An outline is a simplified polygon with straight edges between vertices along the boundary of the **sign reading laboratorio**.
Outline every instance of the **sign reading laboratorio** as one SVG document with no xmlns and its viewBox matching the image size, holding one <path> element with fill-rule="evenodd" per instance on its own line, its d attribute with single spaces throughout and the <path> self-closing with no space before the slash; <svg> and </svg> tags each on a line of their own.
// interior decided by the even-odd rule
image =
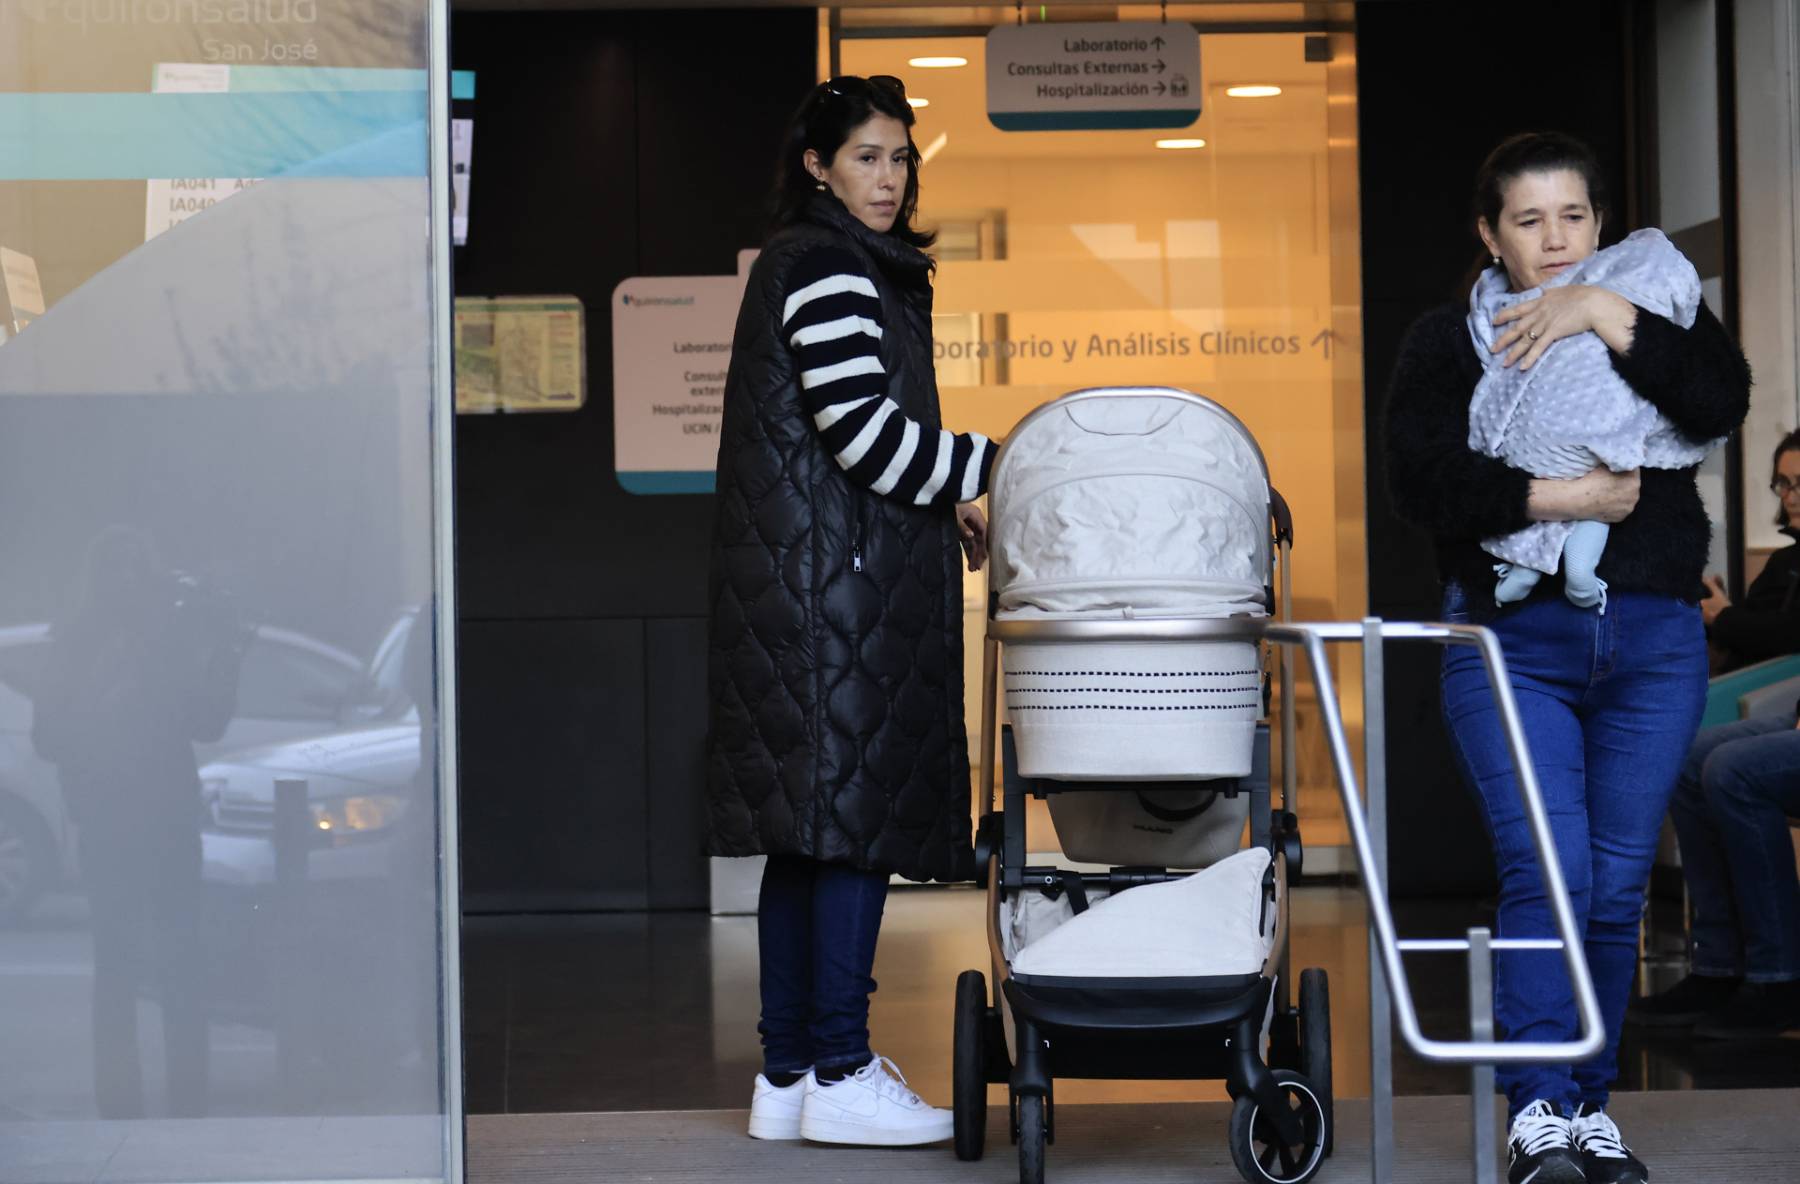
<svg viewBox="0 0 1800 1184">
<path fill-rule="evenodd" d="M 1189 23 L 1121 22 L 1117 23 L 1044 23 L 998 26 L 989 33 L 986 46 L 988 115 L 994 126 L 1007 131 L 1178 128 L 1191 126 L 1201 115 L 1199 37 Z"/>
<path fill-rule="evenodd" d="M 748 258 L 740 258 L 740 274 L 730 276 L 641 277 L 625 280 L 614 290 L 612 304 L 615 436 L 615 472 L 621 487 L 635 494 L 707 493 L 713 490 L 725 383 L 730 361 L 733 334 L 747 274 Z"/>
</svg>

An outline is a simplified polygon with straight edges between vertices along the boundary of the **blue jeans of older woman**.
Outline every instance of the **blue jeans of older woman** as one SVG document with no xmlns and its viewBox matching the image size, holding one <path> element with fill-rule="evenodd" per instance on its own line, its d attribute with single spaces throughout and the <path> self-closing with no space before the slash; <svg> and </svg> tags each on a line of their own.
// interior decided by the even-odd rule
<svg viewBox="0 0 1800 1184">
<path fill-rule="evenodd" d="M 1614 592 L 1604 614 L 1572 605 L 1560 595 L 1532 600 L 1501 613 L 1490 625 L 1500 641 L 1606 1028 L 1603 1051 L 1579 1065 L 1532 1064 L 1501 1066 L 1496 1075 L 1513 1115 L 1540 1097 L 1570 1114 L 1582 1102 L 1606 1103 L 1616 1073 L 1619 1035 L 1633 977 L 1643 897 L 1664 814 L 1705 703 L 1706 655 L 1702 621 L 1696 605 L 1662 596 Z M 1442 674 L 1443 710 L 1464 775 L 1479 797 L 1493 845 L 1500 884 L 1498 934 L 1507 937 L 1554 937 L 1556 930 L 1497 708 L 1477 653 L 1460 647 L 1446 653 Z M 1501 952 L 1496 958 L 1496 1025 L 1506 1041 L 1573 1041 L 1579 1028 L 1571 982 L 1558 951 Z M 1453 584 L 1446 594 L 1445 619 L 1468 620 L 1463 592 Z"/>
</svg>

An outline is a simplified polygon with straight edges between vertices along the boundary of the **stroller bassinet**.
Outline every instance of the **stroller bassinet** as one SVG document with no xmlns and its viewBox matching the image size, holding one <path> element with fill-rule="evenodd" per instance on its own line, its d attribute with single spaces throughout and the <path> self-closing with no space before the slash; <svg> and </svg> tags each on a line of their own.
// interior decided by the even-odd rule
<svg viewBox="0 0 1800 1184">
<path fill-rule="evenodd" d="M 1323 971 L 1304 973 L 1298 1012 L 1287 1005 L 1285 880 L 1301 857 L 1294 817 L 1271 808 L 1266 684 L 1259 627 L 1273 601 L 1271 503 L 1278 507 L 1260 451 L 1244 426 L 1215 402 L 1168 388 L 1080 391 L 1039 408 L 1016 427 L 997 459 L 990 488 L 994 565 L 984 672 L 983 774 L 990 804 L 979 831 L 978 856 L 987 869 L 993 993 L 978 970 L 958 980 L 954 1075 L 957 1154 L 969 1160 L 983 1153 L 987 1083 L 1007 1083 L 1024 1184 L 1042 1181 L 1044 1144 L 1053 1138 L 1055 1077 L 1224 1079 L 1234 1100 L 1231 1154 L 1247 1181 L 1309 1180 L 1330 1148 L 1329 1015 Z M 1106 871 L 1027 865 L 1025 797 L 1047 798 L 1065 857 Z M 1010 727 L 996 734 L 993 692 L 1001 674 Z M 993 811 L 991 773 L 996 754 L 1003 765 L 1004 809 Z"/>
</svg>

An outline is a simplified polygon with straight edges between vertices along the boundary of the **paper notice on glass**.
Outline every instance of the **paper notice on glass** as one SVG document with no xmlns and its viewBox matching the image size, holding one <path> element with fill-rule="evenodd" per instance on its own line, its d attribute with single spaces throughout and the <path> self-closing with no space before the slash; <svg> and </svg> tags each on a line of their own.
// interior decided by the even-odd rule
<svg viewBox="0 0 1800 1184">
<path fill-rule="evenodd" d="M 188 178 L 172 179 L 152 178 L 147 181 L 145 237 L 147 241 L 256 183 L 258 178 Z M 230 91 L 231 67 L 226 64 L 190 63 L 159 63 L 154 67 L 152 92 L 159 94 L 186 93 L 225 93 Z"/>
<path fill-rule="evenodd" d="M 35 260 L 30 256 L 0 246 L 0 341 L 17 334 L 29 323 L 45 311 L 44 297 Z"/>
<path fill-rule="evenodd" d="M 230 90 L 230 65 L 222 63 L 157 63 L 153 69 L 152 93 L 224 93 Z"/>
<path fill-rule="evenodd" d="M 456 409 L 459 413 L 487 413 L 499 410 L 498 361 L 494 335 L 494 318 L 490 299 L 478 297 L 460 297 L 455 300 L 453 341 Z"/>
<path fill-rule="evenodd" d="M 472 119 L 452 119 L 451 124 L 451 188 L 453 244 L 459 246 L 466 245 L 468 235 L 470 174 L 472 151 Z"/>
<path fill-rule="evenodd" d="M 466 413 L 576 410 L 585 403 L 585 323 L 582 303 L 574 296 L 467 298 L 457 300 L 455 340 L 457 411 Z"/>
</svg>

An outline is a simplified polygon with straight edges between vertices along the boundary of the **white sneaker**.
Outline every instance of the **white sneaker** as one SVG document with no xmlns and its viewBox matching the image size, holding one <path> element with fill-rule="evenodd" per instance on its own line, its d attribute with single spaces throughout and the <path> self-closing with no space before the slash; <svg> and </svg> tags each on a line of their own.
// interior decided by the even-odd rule
<svg viewBox="0 0 1800 1184">
<path fill-rule="evenodd" d="M 803 1099 L 814 1078 L 810 1070 L 788 1088 L 775 1087 L 761 1072 L 756 1076 L 748 1127 L 749 1137 L 767 1140 L 799 1140 L 801 1136 L 801 1122 Z"/>
<path fill-rule="evenodd" d="M 800 1134 L 806 1140 L 828 1143 L 885 1146 L 919 1145 L 948 1140 L 954 1135 L 952 1111 L 930 1107 L 910 1089 L 894 1063 L 878 1054 L 869 1064 L 838 1083 L 822 1084 L 809 1075 L 801 1113 Z"/>
</svg>

